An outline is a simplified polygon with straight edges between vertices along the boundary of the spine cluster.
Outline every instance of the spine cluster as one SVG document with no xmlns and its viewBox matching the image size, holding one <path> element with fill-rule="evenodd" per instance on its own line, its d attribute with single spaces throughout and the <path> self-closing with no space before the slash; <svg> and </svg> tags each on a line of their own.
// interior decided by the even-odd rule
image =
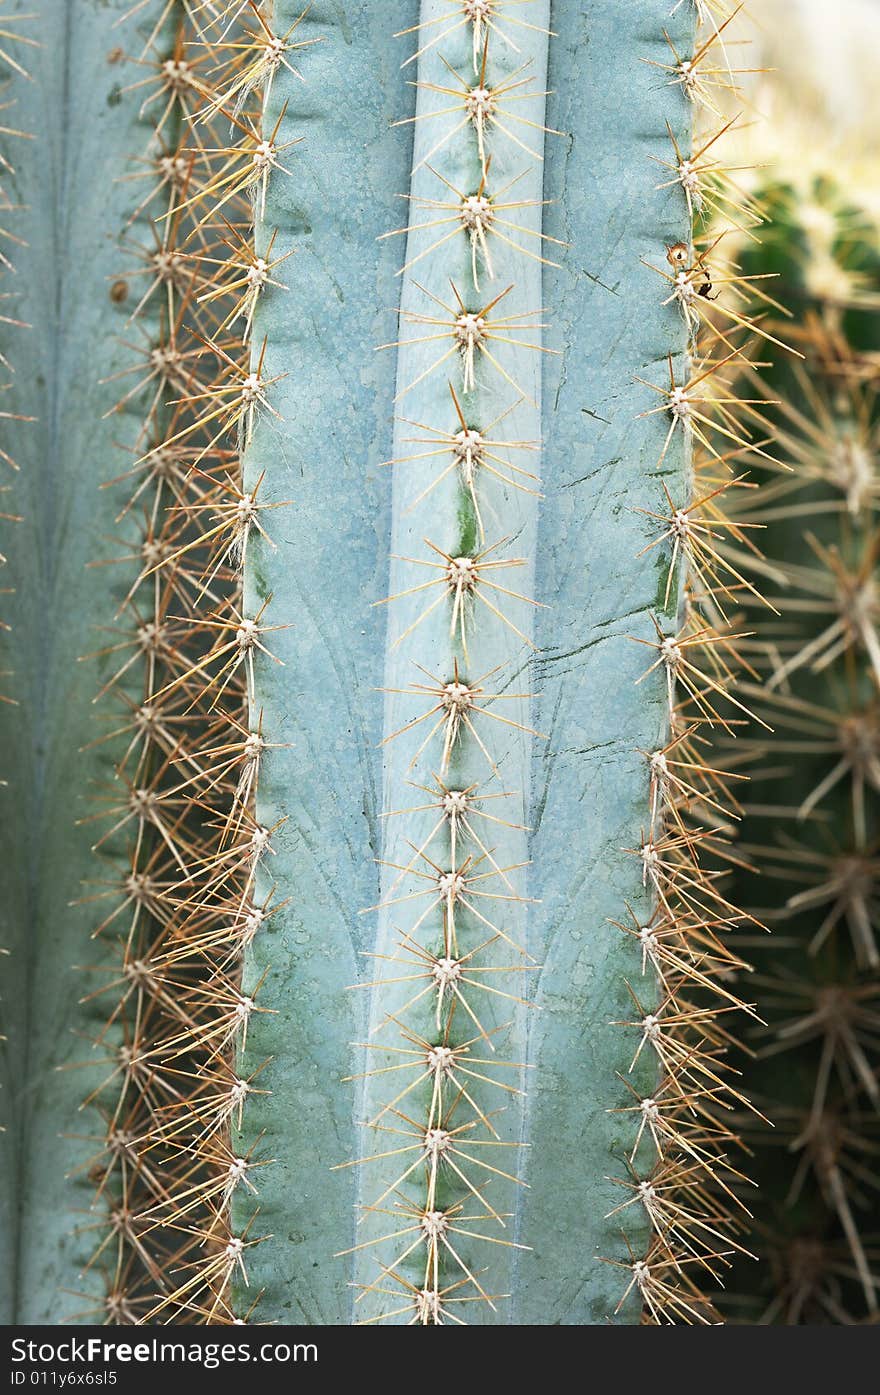
<svg viewBox="0 0 880 1395">
<path fill-rule="evenodd" d="M 265 286 L 284 277 L 270 239 L 257 251 L 252 228 L 270 178 L 285 166 L 286 152 L 261 122 L 262 102 L 281 66 L 294 71 L 301 45 L 295 29 L 276 35 L 265 4 L 170 2 L 131 12 L 144 42 L 126 64 L 131 76 L 122 93 L 149 124 L 147 146 L 131 163 L 132 210 L 111 295 L 124 310 L 132 362 L 119 376 L 118 411 L 140 410 L 143 422 L 129 457 L 108 485 L 120 499 L 118 562 L 129 578 L 110 640 L 96 656 L 104 676 L 97 699 L 117 758 L 110 787 L 93 814 L 98 855 L 104 854 L 95 933 L 106 945 L 106 969 L 87 997 L 110 1006 L 95 1048 L 106 1061 L 106 1076 L 84 1103 L 103 1120 L 92 1165 L 96 1241 L 89 1267 L 107 1279 L 101 1309 L 108 1321 L 232 1321 L 230 1290 L 234 1274 L 246 1281 L 246 1254 L 259 1237 L 232 1231 L 228 1208 L 235 1192 L 255 1193 L 258 1162 L 231 1149 L 231 1127 L 260 1080 L 238 1076 L 235 1059 L 259 1006 L 258 991 L 241 992 L 240 953 L 273 913 L 272 897 L 256 900 L 256 867 L 270 849 L 273 830 L 259 825 L 252 809 L 261 760 L 269 744 L 254 699 L 254 658 L 271 655 L 271 630 L 265 602 L 253 615 L 245 610 L 241 577 L 253 536 L 268 533 L 259 482 L 244 489 L 240 458 L 258 412 L 269 411 L 261 345 L 250 342 L 255 306 Z"/>
</svg>

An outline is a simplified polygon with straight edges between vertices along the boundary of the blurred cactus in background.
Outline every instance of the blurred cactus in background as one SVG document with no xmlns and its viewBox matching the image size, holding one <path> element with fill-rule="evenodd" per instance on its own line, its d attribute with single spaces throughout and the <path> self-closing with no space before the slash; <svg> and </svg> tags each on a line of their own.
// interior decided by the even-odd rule
<svg viewBox="0 0 880 1395">
<path fill-rule="evenodd" d="M 747 375 L 751 390 L 764 398 L 778 464 L 753 471 L 760 490 L 736 515 L 742 526 L 759 524 L 765 594 L 779 613 L 772 616 L 746 599 L 752 673 L 739 682 L 738 693 L 773 731 L 753 725 L 723 753 L 752 779 L 735 845 L 740 859 L 730 894 L 773 932 L 768 938 L 749 925 L 740 940 L 756 971 L 750 982 L 767 1023 L 747 1035 L 754 1053 L 744 1083 L 775 1128 L 746 1128 L 757 1188 L 751 1247 L 762 1263 L 737 1266 L 722 1311 L 737 1321 L 838 1324 L 875 1320 L 880 1306 L 880 935 L 880 593 L 877 580 L 880 549 L 880 202 L 880 169 L 871 112 L 880 20 L 876 5 L 857 4 L 829 13 L 826 6 L 767 6 L 757 59 L 780 67 L 759 81 L 756 101 L 770 110 L 766 165 L 750 183 L 769 219 L 759 253 L 741 247 L 745 270 L 773 273 L 772 294 L 790 314 L 773 326 L 805 355 L 802 364 L 779 359 Z M 745 158 L 755 145 L 752 132 L 741 142 Z"/>
</svg>

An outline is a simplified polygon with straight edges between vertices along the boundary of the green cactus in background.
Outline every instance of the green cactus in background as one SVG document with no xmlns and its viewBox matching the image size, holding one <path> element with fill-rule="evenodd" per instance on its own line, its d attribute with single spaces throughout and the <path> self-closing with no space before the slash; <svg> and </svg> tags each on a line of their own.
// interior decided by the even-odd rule
<svg viewBox="0 0 880 1395">
<path fill-rule="evenodd" d="M 760 697 L 754 677 L 743 684 L 743 694 L 775 732 L 753 731 L 738 741 L 753 780 L 738 841 L 744 861 L 733 895 L 773 930 L 771 938 L 747 937 L 766 1025 L 753 1033 L 754 1063 L 745 1073 L 760 1106 L 775 1122 L 775 1137 L 755 1132 L 756 1228 L 751 1244 L 764 1262 L 757 1271 L 737 1273 L 729 1306 L 730 1316 L 767 1322 L 848 1323 L 876 1319 L 878 1190 L 874 1164 L 878 1094 L 878 817 L 880 789 L 878 534 L 877 296 L 880 289 L 880 242 L 876 226 L 851 193 L 818 176 L 805 184 L 780 181 L 761 194 L 774 222 L 760 259 L 778 275 L 778 294 L 796 317 L 785 333 L 806 355 L 803 365 L 763 367 L 755 380 L 766 395 L 780 467 L 768 472 L 757 504 L 742 517 L 761 521 L 768 580 L 765 589 L 779 614 L 754 618 L 753 662 L 766 687 Z"/>
<path fill-rule="evenodd" d="M 756 1015 L 730 982 L 744 964 L 727 933 L 741 918 L 714 866 L 728 846 L 737 773 L 707 757 L 718 733 L 738 730 L 749 705 L 733 686 L 746 640 L 731 612 L 754 588 L 750 535 L 725 509 L 766 451 L 766 406 L 743 382 L 756 337 L 775 354 L 779 342 L 751 318 L 761 286 L 726 254 L 729 235 L 754 240 L 761 214 L 727 162 L 719 101 L 736 85 L 723 0 L 508 0 L 302 1 L 41 0 L 40 44 L 16 99 L 35 146 L 10 178 L 28 242 L 16 252 L 21 317 L 33 325 L 17 364 L 9 451 L 22 466 L 13 551 L 16 708 L 9 708 L 4 817 L 13 834 L 0 903 L 8 957 L 3 1184 L 14 1247 L 5 1313 L 20 1320 L 567 1323 L 717 1321 L 704 1291 L 752 1242 L 730 1106 L 749 1111 L 730 1051 L 734 1020 Z"/>
</svg>

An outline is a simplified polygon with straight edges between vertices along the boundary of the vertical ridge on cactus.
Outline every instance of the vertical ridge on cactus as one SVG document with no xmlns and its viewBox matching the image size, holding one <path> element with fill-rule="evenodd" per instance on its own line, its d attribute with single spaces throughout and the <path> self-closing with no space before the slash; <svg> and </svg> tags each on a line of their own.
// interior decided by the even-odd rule
<svg viewBox="0 0 880 1395">
<path fill-rule="evenodd" d="M 731 970 L 746 967 L 726 941 L 741 915 L 722 889 L 727 832 L 739 813 L 733 785 L 738 774 L 709 764 L 703 753 L 713 729 L 732 733 L 749 713 L 733 687 L 745 637 L 733 626 L 731 612 L 742 592 L 757 596 L 747 532 L 728 520 L 726 496 L 746 482 L 745 464 L 766 454 L 755 433 L 763 424 L 757 404 L 728 385 L 743 363 L 749 364 L 752 285 L 718 247 L 732 232 L 750 238 L 759 213 L 753 200 L 738 189 L 720 143 L 737 118 L 718 124 L 716 106 L 696 84 L 681 83 L 698 112 L 693 154 L 670 132 L 674 158 L 659 162 L 674 175 L 660 187 L 678 185 L 695 221 L 693 239 L 666 245 L 667 270 L 649 262 L 671 288 L 667 304 L 677 304 L 688 327 L 690 360 L 680 375 L 669 361 L 668 385 L 648 380 L 670 421 L 660 462 L 679 431 L 694 446 L 692 496 L 678 505 L 667 487 L 663 511 L 643 510 L 656 529 L 644 552 L 666 545 L 684 591 L 676 630 L 653 620 L 655 636 L 642 642 L 655 652 L 648 671 L 665 675 L 671 731 L 667 744 L 642 753 L 649 763 L 649 830 L 631 854 L 639 857 L 656 902 L 652 918 L 643 923 L 631 916 L 620 926 L 641 942 L 644 966 L 651 964 L 662 982 L 660 1008 L 649 1013 L 636 993 L 632 1026 L 641 1031 L 641 1047 L 658 1055 L 663 1073 L 656 1094 L 630 1104 L 641 1120 L 640 1138 L 649 1130 L 657 1155 L 648 1175 L 617 1179 L 629 1195 L 618 1209 L 642 1205 L 652 1226 L 651 1252 L 643 1259 L 633 1254 L 628 1292 L 639 1291 L 648 1321 L 708 1322 L 718 1318 L 698 1292 L 706 1280 L 719 1278 L 737 1252 L 747 1252 L 740 1237 L 749 1225 L 745 1180 L 731 1155 L 738 1142 L 718 1105 L 749 1107 L 728 1054 L 733 1042 L 727 1022 L 730 1013 L 754 1016 L 754 1008 L 726 987 Z M 725 62 L 722 25 L 714 38 Z M 753 330 L 771 342 L 759 324 Z"/>
<path fill-rule="evenodd" d="M 442 179 L 463 192 L 460 235 L 429 251 L 431 233 L 410 227 L 405 258 L 421 260 L 401 289 L 392 498 L 390 607 L 385 675 L 383 809 L 405 811 L 383 820 L 380 887 L 365 990 L 370 1000 L 359 1112 L 370 1122 L 361 1135 L 355 1274 L 358 1322 L 394 1315 L 468 1322 L 498 1320 L 520 1250 L 510 1227 L 520 1173 L 528 1005 L 539 962 L 526 922 L 534 901 L 527 884 L 530 751 L 535 739 L 530 664 L 538 493 L 493 479 L 482 464 L 483 436 L 538 445 L 544 328 L 541 261 L 524 256 L 518 246 L 541 233 L 548 6 L 531 4 L 531 30 L 512 51 L 488 39 L 473 73 L 473 36 L 465 29 L 424 52 L 417 61 L 411 201 L 427 200 Z M 517 190 L 519 245 L 498 245 L 490 260 L 471 240 L 472 202 L 510 187 Z M 439 782 L 445 798 L 467 798 L 470 816 L 451 839 L 454 807 L 431 838 L 434 811 L 405 810 Z M 418 587 L 432 553 L 446 560 L 439 606 Z M 457 434 L 453 451 L 426 455 L 415 424 Z M 416 1044 L 422 1052 L 409 1082 L 398 1052 Z M 444 6 L 422 4 L 421 25 L 428 30 Z M 464 432 L 473 454 L 470 470 L 457 438 Z M 479 816 L 485 821 L 479 843 L 471 831 Z M 516 564 L 515 584 L 499 569 Z"/>
<path fill-rule="evenodd" d="M 0 85 L 4 108 L 9 113 L 3 131 L 4 142 L 0 157 L 2 176 L 0 187 L 0 272 L 2 311 L 1 323 L 11 342 L 3 345 L 0 361 L 3 373 L 3 408 L 0 417 L 5 432 L 31 420 L 16 401 L 15 354 L 19 335 L 29 328 L 16 311 L 16 295 L 10 284 L 15 273 L 13 255 L 22 242 L 15 229 L 21 211 L 9 182 L 15 175 L 15 162 L 20 156 L 22 144 L 32 137 L 14 117 L 18 84 L 32 80 L 27 66 L 36 42 L 31 32 L 32 19 L 13 13 L 4 6 L 0 16 Z M 13 1235 L 16 1227 L 16 1138 L 5 1123 L 0 1130 L 0 1229 L 7 1235 Z M 14 669 L 7 666 L 13 657 L 10 642 L 11 627 L 6 618 L 7 596 L 15 594 L 15 587 L 7 585 L 5 576 L 0 591 L 4 608 L 0 623 L 0 708 L 16 706 Z M 14 479 L 20 468 L 10 451 L 11 442 L 7 437 L 0 446 L 0 469 L 5 477 L 0 489 L 0 523 L 4 535 L 8 526 L 22 522 L 21 516 L 14 511 Z M 10 1262 L 0 1278 L 0 1317 L 6 1322 L 14 1307 L 14 1278 Z M 6 1036 L 8 987 L 5 982 L 0 998 L 0 1044 L 4 1052 L 1 1088 L 8 1090 L 13 1083 L 8 1077 Z M 0 759 L 0 799 L 6 799 L 6 754 L 5 749 Z M 4 923 L 0 946 L 0 958 L 9 955 L 10 927 Z M 0 570 L 7 567 L 6 536 L 0 543 Z M 9 1115 L 8 1095 L 3 1104 L 3 1118 Z"/>
<path fill-rule="evenodd" d="M 178 25 L 172 44 L 152 61 L 162 108 L 155 131 L 168 145 L 173 178 L 153 227 L 158 249 L 155 291 L 168 293 L 169 316 L 154 350 L 176 393 L 169 413 L 150 403 L 141 458 L 154 496 L 153 518 L 165 517 L 138 582 L 152 600 L 157 653 L 147 666 L 144 743 L 152 782 L 138 790 L 140 828 L 132 852 L 131 926 L 117 980 L 119 1018 L 132 1037 L 108 1136 L 108 1173 L 122 1197 L 123 1216 L 109 1242 L 115 1251 L 111 1301 L 151 1320 L 231 1321 L 228 1290 L 259 1237 L 231 1234 L 227 1210 L 236 1187 L 252 1194 L 254 1161 L 230 1152 L 230 1123 L 256 1085 L 236 1075 L 233 1056 L 260 1012 L 259 987 L 243 994 L 237 960 L 260 912 L 251 898 L 254 870 L 266 838 L 253 819 L 250 805 L 267 742 L 259 720 L 247 726 L 246 696 L 253 690 L 254 655 L 266 654 L 276 627 L 244 613 L 240 573 L 254 535 L 267 538 L 267 502 L 242 485 L 238 454 L 273 383 L 263 375 L 259 350 L 252 370 L 250 336 L 256 303 L 283 258 L 260 260 L 250 247 L 251 195 L 259 196 L 281 147 L 259 141 L 253 119 L 253 85 L 287 61 L 285 49 L 267 45 L 264 26 L 240 35 L 233 19 L 218 36 L 219 14 L 195 15 L 172 7 L 168 14 Z"/>
<path fill-rule="evenodd" d="M 25 1262 L 58 1266 L 36 1287 L 25 1273 L 17 1311 L 136 1321 L 150 1314 L 224 1321 L 230 1271 L 242 1258 L 227 1230 L 228 1193 L 239 1183 L 248 1188 L 247 1163 L 228 1154 L 228 1119 L 241 1097 L 230 1054 L 260 1006 L 237 989 L 237 953 L 252 918 L 247 874 L 254 832 L 248 807 L 264 742 L 239 719 L 253 651 L 263 643 L 261 627 L 241 614 L 235 579 L 253 532 L 265 531 L 258 489 L 244 495 L 236 478 L 237 430 L 254 412 L 255 398 L 238 360 L 247 352 L 235 322 L 248 326 L 268 268 L 251 275 L 249 244 L 232 220 L 250 215 L 236 192 L 223 192 L 223 219 L 204 214 L 203 201 L 227 163 L 249 159 L 201 122 L 217 94 L 205 75 L 214 51 L 184 5 L 140 6 L 136 23 L 120 9 L 134 53 L 106 44 L 107 24 L 73 17 L 50 58 L 75 70 L 71 103 L 87 102 L 88 120 L 113 123 L 112 199 L 93 185 L 104 219 L 77 205 L 72 247 L 105 228 L 113 267 L 97 262 L 91 297 L 58 265 L 64 333 L 58 383 L 50 381 L 43 405 L 57 453 L 32 453 L 33 527 L 57 526 L 38 494 L 47 476 L 56 492 L 75 443 L 89 431 L 88 473 L 68 476 L 92 487 L 70 497 L 88 521 L 80 551 L 65 546 L 67 600 L 81 594 L 86 603 L 57 634 L 100 670 L 96 703 L 104 724 L 83 721 L 76 779 L 88 782 L 77 811 L 94 832 L 95 867 L 65 855 L 60 862 L 77 880 L 37 882 L 38 933 L 14 972 L 32 979 L 17 996 L 12 1068 L 20 1114 L 13 1135 L 29 1185 L 44 1183 L 47 1168 L 80 1211 L 51 1213 L 59 1234 L 32 1244 L 25 1194 L 21 1243 Z M 22 1015 L 37 981 L 69 1042 L 51 1039 L 28 1079 Z M 71 356 L 80 293 L 86 299 L 93 343 L 106 343 L 104 303 L 119 318 L 119 344 L 109 365 Z M 52 913 L 77 945 L 48 961 L 40 902 L 63 891 L 78 896 L 74 913 L 62 902 Z M 55 563 L 46 570 L 39 544 L 23 566 L 28 602 L 49 608 Z M 103 455 L 96 451 L 90 414 L 69 423 L 67 359 L 74 363 L 80 402 L 96 400 Z M 45 776 L 52 821 L 66 819 L 57 838 L 69 840 L 70 809 L 55 798 L 57 757 Z M 67 203 L 60 198 L 40 229 L 48 240 L 71 233 Z M 39 1142 L 41 1165 L 31 1164 L 34 1132 L 49 1128 L 54 1143 Z M 40 308 L 40 332 L 56 333 L 52 305 Z M 43 720 L 35 680 L 26 721 Z M 28 918 L 11 896 L 5 907 L 22 930 Z M 10 868 L 28 897 L 24 858 Z M 95 616 L 106 622 L 97 647 L 91 629 Z M 43 830 L 42 852 L 48 857 L 56 846 Z M 74 959 L 89 975 L 69 973 Z M 125 578 L 109 591 L 108 574 Z M 87 100 L 76 84 L 91 81 Z"/>
<path fill-rule="evenodd" d="M 252 1253 L 242 1310 L 262 1291 L 261 1307 L 292 1320 L 326 1323 L 346 1321 L 350 1302 L 344 1267 L 332 1256 L 354 1242 L 354 1174 L 330 1174 L 331 1165 L 355 1154 L 355 1125 L 348 1044 L 361 1035 L 357 999 L 345 989 L 360 976 L 368 926 L 358 911 L 378 900 L 374 859 L 380 853 L 380 756 L 384 613 L 370 603 L 387 594 L 387 554 L 377 540 L 389 532 L 388 472 L 379 465 L 390 456 L 394 361 L 374 348 L 387 337 L 399 252 L 378 237 L 399 222 L 398 194 L 406 187 L 412 139 L 406 128 L 390 129 L 390 93 L 399 111 L 407 88 L 391 38 L 392 8 L 362 4 L 349 7 L 344 26 L 332 5 L 314 4 L 301 23 L 302 35 L 322 39 L 303 56 L 303 83 L 277 73 L 263 126 L 270 130 L 284 109 L 281 139 L 309 132 L 297 153 L 297 181 L 270 180 L 257 249 L 275 235 L 275 254 L 292 253 L 286 291 L 268 287 L 254 320 L 254 343 L 265 343 L 268 374 L 287 371 L 271 398 L 282 419 L 258 421 L 245 462 L 246 486 L 262 476 L 267 500 L 292 500 L 273 532 L 274 550 L 254 540 L 244 596 L 252 614 L 272 595 L 270 612 L 291 626 L 277 637 L 276 652 L 286 665 L 258 667 L 255 707 L 268 739 L 285 745 L 265 755 L 256 818 L 273 831 L 271 849 L 257 873 L 255 904 L 274 903 L 278 910 L 257 930 L 246 952 L 244 991 L 264 976 L 268 1013 L 250 1033 L 241 1071 L 245 1076 L 268 1061 L 260 1079 L 272 1093 L 249 1099 L 236 1148 L 274 1162 L 259 1175 L 259 1228 L 275 1238 Z M 233 1200 L 234 1225 L 246 1225 L 255 1201 L 240 1195 Z M 277 3 L 272 22 L 281 33 L 300 9 Z M 374 178 L 362 147 L 375 151 L 382 177 Z M 402 22 L 416 15 L 412 6 L 392 10 Z M 325 604 L 331 584 L 336 598 L 329 611 Z"/>
<path fill-rule="evenodd" d="M 6 1092 L 20 1236 L 6 1271 L 13 1287 L 10 1315 L 29 1322 L 51 1320 L 71 1306 L 101 1305 L 100 1274 L 81 1274 L 93 1247 L 89 1168 L 98 1143 L 95 1113 L 76 1111 L 80 1101 L 102 1077 L 103 1063 L 74 1070 L 102 1022 L 101 1007 L 78 1002 L 93 987 L 108 950 L 90 937 L 95 913 L 85 900 L 124 867 L 124 854 L 116 837 L 103 844 L 98 860 L 90 866 L 88 828 L 73 824 L 112 783 L 112 741 L 94 746 L 95 667 L 77 660 L 100 647 L 99 672 L 109 678 L 121 632 L 114 614 L 138 568 L 136 558 L 110 569 L 86 565 L 108 554 L 118 502 L 100 491 L 114 446 L 136 452 L 140 417 L 128 407 L 102 423 L 120 396 L 114 373 L 141 371 L 137 348 L 126 343 L 129 287 L 124 277 L 112 278 L 119 261 L 112 239 L 125 233 L 132 200 L 121 179 L 150 132 L 136 105 L 121 101 L 122 55 L 108 31 L 108 12 L 44 3 L 30 30 L 40 43 L 29 56 L 32 81 L 19 85 L 17 118 L 35 134 L 32 158 L 17 163 L 10 188 L 27 224 L 26 244 L 16 252 L 17 306 L 31 327 L 18 352 L 15 393 L 33 425 L 9 424 L 11 451 L 22 465 L 17 491 L 22 516 L 9 558 L 16 589 L 12 598 L 18 707 L 5 714 L 4 748 L 11 787 L 3 792 L 10 841 L 3 861 L 2 940 L 11 950 L 3 992 L 8 1034 Z M 67 108 L 45 96 L 67 88 Z M 137 534 L 123 530 L 123 549 L 131 549 Z M 132 242 L 144 234 L 141 222 L 128 231 Z M 71 182 L 87 170 L 81 189 Z M 100 344 L 102 357 L 86 351 Z"/>
</svg>

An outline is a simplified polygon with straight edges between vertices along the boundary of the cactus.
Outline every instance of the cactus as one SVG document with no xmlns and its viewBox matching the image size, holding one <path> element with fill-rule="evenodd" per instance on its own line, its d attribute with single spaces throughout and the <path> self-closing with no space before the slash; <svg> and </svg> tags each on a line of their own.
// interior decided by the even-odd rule
<svg viewBox="0 0 880 1395">
<path fill-rule="evenodd" d="M 16 707 L 4 735 L 11 855 L 4 860 L 3 942 L 11 951 L 3 994 L 9 1040 L 6 1064 L 6 1188 L 16 1188 L 19 1220 L 8 1311 L 29 1322 L 79 1315 L 131 1321 L 153 1307 L 167 1259 L 181 1249 L 181 1234 L 158 1236 L 151 1210 L 166 1193 L 155 1147 L 145 1130 L 155 1111 L 180 1095 L 187 1064 L 180 1036 L 197 1011 L 201 969 L 167 947 L 172 904 L 193 891 L 191 862 L 202 856 L 218 806 L 212 790 L 224 779 L 206 760 L 221 738 L 189 694 L 161 699 L 174 673 L 188 669 L 200 639 L 189 637 L 197 604 L 210 614 L 227 603 L 226 563 L 203 583 L 183 540 L 206 533 L 211 510 L 224 504 L 210 483 L 230 454 L 219 449 L 191 474 L 196 455 L 172 399 L 199 393 L 198 378 L 211 382 L 202 336 L 223 320 L 197 300 L 212 280 L 199 271 L 220 240 L 196 226 L 185 258 L 183 220 L 173 210 L 188 197 L 200 158 L 187 150 L 183 117 L 195 112 L 204 95 L 183 65 L 180 6 L 145 6 L 122 28 L 128 6 L 74 6 L 42 5 L 28 81 L 17 86 L 21 126 L 37 134 L 32 158 L 19 160 L 8 178 L 27 241 L 15 254 L 17 312 L 34 326 L 18 348 L 12 400 L 37 423 L 15 425 L 9 448 L 21 466 L 13 551 Z M 166 1071 L 152 1065 L 152 1052 L 170 1037 Z M 66 70 L 72 74 L 66 105 L 47 103 L 45 93 L 65 91 Z M 145 967 L 166 949 L 162 980 Z M 179 563 L 160 577 L 155 563 L 174 554 Z"/>
<path fill-rule="evenodd" d="M 18 261 L 30 336 L 12 452 L 25 468 L 15 553 L 16 697 L 7 806 L 16 841 L 1 899 L 10 958 L 5 1183 L 25 1175 L 9 1312 L 29 1320 L 491 1323 L 716 1322 L 705 1287 L 752 1243 L 729 1106 L 749 1107 L 728 1052 L 734 1019 L 756 1015 L 729 980 L 744 964 L 726 932 L 741 919 L 714 867 L 736 813 L 733 772 L 706 757 L 714 737 L 747 719 L 750 703 L 732 686 L 746 641 L 730 613 L 753 590 L 748 532 L 724 511 L 764 449 L 766 404 L 744 385 L 755 343 L 779 344 L 752 312 L 761 290 L 726 253 L 730 233 L 752 240 L 761 217 L 724 153 L 730 125 L 718 107 L 736 83 L 723 0 L 580 0 L 408 0 L 407 4 L 148 0 L 130 9 L 42 0 L 41 27 L 67 39 L 41 47 L 23 113 L 36 128 L 45 91 L 69 91 L 14 185 L 29 231 Z M 103 179 L 74 176 L 72 154 Z M 46 644 L 26 645 L 39 613 Z"/>
<path fill-rule="evenodd" d="M 774 217 L 761 257 L 779 275 L 780 294 L 796 318 L 788 334 L 807 356 L 802 367 L 762 367 L 755 380 L 765 397 L 782 468 L 767 472 L 757 505 L 742 512 L 743 520 L 762 520 L 769 595 L 779 614 L 754 618 L 753 663 L 765 686 L 754 708 L 774 730 L 772 738 L 753 728 L 738 739 L 753 783 L 737 843 L 743 862 L 733 893 L 774 932 L 766 942 L 748 937 L 765 1024 L 749 1036 L 756 1063 L 745 1072 L 760 1106 L 776 1123 L 774 1139 L 761 1130 L 753 1136 L 758 1199 L 752 1246 L 764 1262 L 756 1273 L 737 1272 L 731 1286 L 730 1317 L 767 1322 L 835 1324 L 877 1320 L 878 1292 L 876 1147 L 878 946 L 876 937 L 878 797 L 877 685 L 880 675 L 876 587 L 878 426 L 875 396 L 878 348 L 875 305 L 880 255 L 877 226 L 852 191 L 819 174 L 788 181 L 784 164 L 761 198 Z M 745 700 L 756 701 L 756 678 L 740 683 Z"/>
<path fill-rule="evenodd" d="M 11 148 L 2 155 L 3 182 L 0 186 L 0 207 L 2 211 L 0 261 L 3 307 L 2 325 L 8 339 L 27 327 L 16 317 L 9 282 L 13 267 L 9 254 L 12 245 L 18 242 L 14 229 L 18 211 L 8 184 L 8 176 L 14 173 Z M 0 81 L 6 110 L 13 108 L 16 80 L 27 80 L 27 69 L 22 62 L 24 54 L 33 42 L 26 22 L 18 22 L 18 16 L 0 12 Z M 2 1177 L 0 1196 L 0 1224 L 5 1234 L 12 1236 L 16 1231 L 15 1165 L 14 1142 L 0 1121 L 0 1170 Z M 4 604 L 4 618 L 0 619 L 0 704 L 5 710 L 16 704 L 9 691 L 10 684 L 8 638 L 10 627 L 5 618 L 6 599 L 14 589 L 4 584 L 0 589 Z M 6 1321 L 13 1308 L 11 1267 L 4 1266 L 4 1274 L 0 1284 L 0 1316 Z M 1 362 L 4 372 L 4 397 L 9 392 L 14 371 L 12 344 L 5 341 Z M 15 124 L 8 124 L 3 131 L 6 145 L 13 147 L 29 134 Z M 23 412 L 4 409 L 0 418 L 9 431 L 25 420 Z M 20 517 L 9 509 L 8 500 L 4 498 L 0 521 L 5 536 L 9 525 L 20 522 Z M 2 451 L 2 464 L 5 474 L 19 469 L 5 441 Z M 0 548 L 0 569 L 7 567 L 7 542 L 4 535 Z M 6 788 L 5 759 L 0 759 L 0 789 Z M 8 945 L 0 938 L 0 956 L 8 956 Z M 4 481 L 0 490 L 7 497 L 12 486 Z M 0 1031 L 0 1045 L 5 1052 L 6 1034 Z M 5 1062 L 0 1087 L 6 1084 Z M 4 1100 L 3 1116 L 8 1103 Z"/>
</svg>

